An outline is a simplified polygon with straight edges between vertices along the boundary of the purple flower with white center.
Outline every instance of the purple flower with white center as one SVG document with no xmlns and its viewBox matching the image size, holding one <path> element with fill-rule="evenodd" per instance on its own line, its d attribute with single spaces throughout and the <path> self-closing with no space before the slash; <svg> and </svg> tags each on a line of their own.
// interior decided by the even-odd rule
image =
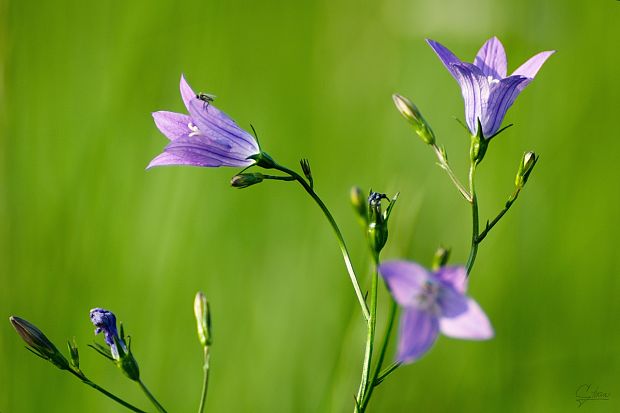
<svg viewBox="0 0 620 413">
<path fill-rule="evenodd" d="M 494 333 L 488 318 L 476 302 L 465 295 L 467 284 L 467 277 L 465 268 L 461 266 L 453 267 L 443 267 L 437 271 L 432 272 L 413 262 L 403 261 L 390 261 L 380 265 L 379 270 L 396 302 L 404 308 L 400 319 L 399 340 L 397 354 L 397 362 L 408 363 L 415 361 L 428 351 L 437 338 L 439 332 L 449 337 L 473 340 L 485 340 L 493 337 Z"/>
<path fill-rule="evenodd" d="M 170 141 L 163 152 L 151 161 L 147 168 L 168 165 L 187 165 L 205 167 L 217 167 L 221 166 L 240 167 L 246 167 L 254 164 L 255 160 L 247 158 L 259 154 L 260 150 L 257 142 L 253 136 L 241 128 L 229 117 L 223 112 L 216 108 L 213 104 L 202 99 L 193 91 L 182 75 L 180 85 L 181 96 L 190 115 L 165 111 L 154 112 L 153 117 L 157 127 Z"/>
<path fill-rule="evenodd" d="M 123 352 L 126 353 L 127 349 L 124 342 L 118 335 L 116 324 L 116 316 L 111 312 L 101 308 L 95 308 L 90 311 L 90 318 L 92 322 L 96 327 L 95 334 L 104 333 L 104 338 L 106 343 L 110 348 L 112 355 L 115 360 L 119 360 L 120 356 L 117 347 L 116 348 L 118 342 L 122 347 Z"/>
<path fill-rule="evenodd" d="M 473 136 L 478 134 L 478 121 L 482 126 L 482 135 L 487 139 L 492 138 L 498 131 L 506 113 L 519 94 L 533 79 L 543 64 L 556 51 L 546 51 L 538 53 L 523 64 L 507 77 L 507 60 L 503 45 L 497 38 L 493 37 L 486 42 L 477 53 L 473 64 L 462 61 L 449 50 L 438 42 L 427 39 L 427 43 L 431 46 L 444 65 L 460 85 L 465 104 L 465 116 L 468 127 Z"/>
</svg>

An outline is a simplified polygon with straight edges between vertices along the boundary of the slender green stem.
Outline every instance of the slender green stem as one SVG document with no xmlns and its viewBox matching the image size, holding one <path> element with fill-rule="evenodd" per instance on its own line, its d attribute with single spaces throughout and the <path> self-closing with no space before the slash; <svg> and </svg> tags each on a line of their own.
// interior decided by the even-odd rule
<svg viewBox="0 0 620 413">
<path fill-rule="evenodd" d="M 374 388 L 380 384 L 378 380 L 386 353 L 394 323 L 395 317 L 397 310 L 397 304 L 393 298 L 390 298 L 390 308 L 386 328 L 380 349 L 379 350 L 379 354 L 373 375 L 370 381 L 370 384 L 366 393 L 363 398 L 361 405 L 361 411 L 363 412 L 366 408 L 372 395 Z"/>
<path fill-rule="evenodd" d="M 145 411 L 138 408 L 125 401 L 106 390 L 93 382 L 89 379 L 80 371 L 68 370 L 71 373 L 78 378 L 85 384 L 91 387 L 100 392 L 109 398 L 120 404 L 130 410 L 136 412 L 142 413 L 146 413 Z"/>
<path fill-rule="evenodd" d="M 371 370 L 371 365 L 373 354 L 376 329 L 377 308 L 378 296 L 378 276 L 379 254 L 375 252 L 373 253 L 374 263 L 374 269 L 371 282 L 370 299 L 370 317 L 368 320 L 368 329 L 362 375 L 356 399 L 356 411 L 363 412 L 363 407 L 360 409 L 362 401 L 372 385 L 370 380 Z"/>
<path fill-rule="evenodd" d="M 341 232 L 335 220 L 327 207 L 318 195 L 314 191 L 310 185 L 296 172 L 281 165 L 275 164 L 274 168 L 291 176 L 300 183 L 307 193 L 313 198 L 325 215 L 336 235 L 341 252 L 349 275 L 365 319 L 368 321 L 370 318 L 370 313 L 363 294 L 359 285 L 356 275 L 354 271 L 348 250 Z"/>
<path fill-rule="evenodd" d="M 166 413 L 166 411 L 164 408 L 156 399 L 148 389 L 145 385 L 141 379 L 139 379 L 138 382 L 141 388 L 149 400 L 150 400 L 160 413 Z"/>
<path fill-rule="evenodd" d="M 501 219 L 510 208 L 516 200 L 520 194 L 521 188 L 517 188 L 508 200 L 504 206 L 504 207 L 498 214 L 489 224 L 488 220 L 484 230 L 478 235 L 477 240 L 477 244 L 481 243 L 483 239 L 487 236 L 490 231 Z"/>
<path fill-rule="evenodd" d="M 292 181 L 296 179 L 295 177 L 289 176 L 283 176 L 267 175 L 263 175 L 263 179 L 276 180 L 288 181 Z"/>
<path fill-rule="evenodd" d="M 447 158 L 445 154 L 436 144 L 432 144 L 433 149 L 439 161 L 439 166 L 447 172 L 450 178 L 455 186 L 466 200 L 471 203 L 472 201 L 472 197 L 471 195 L 460 181 L 452 170 L 448 162 Z"/>
<path fill-rule="evenodd" d="M 388 374 L 389 375 L 399 367 L 401 366 L 401 362 L 394 362 L 388 367 L 380 373 L 376 380 L 375 386 L 376 385 L 378 385 L 387 378 Z"/>
<path fill-rule="evenodd" d="M 201 399 L 199 408 L 198 412 L 203 413 L 206 401 L 207 395 L 209 376 L 210 363 L 210 359 L 209 346 L 204 346 L 204 363 L 203 365 L 204 377 L 201 395 Z"/>
<path fill-rule="evenodd" d="M 470 253 L 466 265 L 466 269 L 467 275 L 469 275 L 476 259 L 478 247 L 479 219 L 478 202 L 474 183 L 475 179 L 476 161 L 472 160 L 470 165 L 469 174 L 469 188 L 472 196 L 471 200 L 472 214 L 472 237 Z"/>
</svg>

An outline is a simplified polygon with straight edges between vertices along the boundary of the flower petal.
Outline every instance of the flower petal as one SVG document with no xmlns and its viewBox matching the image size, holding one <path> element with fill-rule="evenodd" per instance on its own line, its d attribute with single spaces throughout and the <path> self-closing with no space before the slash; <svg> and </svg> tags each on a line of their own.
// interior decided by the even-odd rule
<svg viewBox="0 0 620 413">
<path fill-rule="evenodd" d="M 422 357 L 430 348 L 437 338 L 439 327 L 438 319 L 429 312 L 412 308 L 407 308 L 402 316 L 400 320 L 398 349 L 397 354 L 397 361 L 404 363 L 410 363 Z"/>
<path fill-rule="evenodd" d="M 504 47 L 497 37 L 493 37 L 485 42 L 485 43 L 478 52 L 473 63 L 487 76 L 492 76 L 492 78 L 499 80 L 506 77 L 507 65 L 507 61 Z"/>
<path fill-rule="evenodd" d="M 394 299 L 402 306 L 407 306 L 411 304 L 415 296 L 420 292 L 423 285 L 430 277 L 430 273 L 423 267 L 413 262 L 403 261 L 390 261 L 380 264 L 379 269 L 380 274 L 384 279 Z"/>
<path fill-rule="evenodd" d="M 203 163 L 201 166 L 224 166 L 241 167 L 248 166 L 254 163 L 254 160 L 248 160 L 246 154 L 237 150 L 238 148 L 230 144 L 227 140 L 207 137 L 208 136 L 199 135 L 188 138 L 181 138 L 172 142 L 165 148 L 165 152 L 172 154 L 191 161 Z"/>
<path fill-rule="evenodd" d="M 537 54 L 531 58 L 523 64 L 512 73 L 512 76 L 523 76 L 528 78 L 533 79 L 541 67 L 550 56 L 556 52 L 554 51 L 545 51 Z"/>
<path fill-rule="evenodd" d="M 467 298 L 467 310 L 455 317 L 441 317 L 439 321 L 440 329 L 443 334 L 450 337 L 457 338 L 475 340 L 484 340 L 492 338 L 495 335 L 493 329 L 486 315 L 477 303 L 472 298 Z"/>
<path fill-rule="evenodd" d="M 484 124 L 484 120 L 483 116 L 486 109 L 487 103 L 489 96 L 489 81 L 478 67 L 469 63 L 457 63 L 452 65 L 455 72 L 455 77 L 460 85 L 465 105 L 465 118 L 470 131 L 473 135 L 477 134 L 478 118 Z"/>
<path fill-rule="evenodd" d="M 207 104 L 203 101 L 197 98 L 195 93 L 189 85 L 183 75 L 180 82 L 180 89 L 183 100 L 192 120 L 200 130 L 203 135 L 218 136 L 230 140 L 232 144 L 241 147 L 244 152 L 246 157 L 259 153 L 260 151 L 257 143 L 253 136 L 244 130 L 238 127 L 236 123 L 226 114 L 212 104 Z"/>
<path fill-rule="evenodd" d="M 467 288 L 468 281 L 467 277 L 467 273 L 465 267 L 461 266 L 447 266 L 439 269 L 434 275 L 436 277 L 453 288 L 460 293 L 464 294 Z"/>
<path fill-rule="evenodd" d="M 483 131 L 484 136 L 488 138 L 494 135 L 499 129 L 507 111 L 514 102 L 518 95 L 532 79 L 521 76 L 510 76 L 492 85 L 487 107 L 482 119 Z"/>
<path fill-rule="evenodd" d="M 430 39 L 426 39 L 426 41 L 432 49 L 433 49 L 444 65 L 452 75 L 458 81 L 457 74 L 456 76 L 455 70 L 452 65 L 455 64 L 462 63 L 462 61 L 457 57 L 448 49 L 446 47 L 435 41 Z"/>
<path fill-rule="evenodd" d="M 194 99 L 196 99 L 196 94 L 189 85 L 184 76 L 185 75 L 181 75 L 180 84 L 180 91 L 182 98 L 183 101 L 189 113 L 190 109 L 190 102 Z"/>
<path fill-rule="evenodd" d="M 191 123 L 191 118 L 187 115 L 173 112 L 163 111 L 153 112 L 152 115 L 157 127 L 168 139 L 173 140 L 177 139 L 181 137 L 185 137 L 192 132 L 189 128 L 189 123 Z"/>
</svg>

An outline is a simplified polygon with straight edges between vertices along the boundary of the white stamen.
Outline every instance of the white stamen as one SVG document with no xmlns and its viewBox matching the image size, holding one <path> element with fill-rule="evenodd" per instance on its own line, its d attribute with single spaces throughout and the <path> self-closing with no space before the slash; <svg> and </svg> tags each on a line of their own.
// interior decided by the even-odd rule
<svg viewBox="0 0 620 413">
<path fill-rule="evenodd" d="M 487 75 L 487 78 L 490 84 L 498 83 L 501 81 L 492 77 L 494 76 L 489 75 L 488 77 Z"/>
<path fill-rule="evenodd" d="M 200 134 L 200 131 L 197 126 L 195 126 L 191 121 L 187 126 L 192 132 L 187 136 L 192 137 Z"/>
</svg>

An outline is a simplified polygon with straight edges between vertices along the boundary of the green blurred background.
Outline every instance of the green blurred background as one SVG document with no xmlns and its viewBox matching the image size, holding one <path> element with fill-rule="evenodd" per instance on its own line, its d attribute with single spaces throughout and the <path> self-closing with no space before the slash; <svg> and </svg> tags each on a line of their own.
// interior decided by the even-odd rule
<svg viewBox="0 0 620 413">
<path fill-rule="evenodd" d="M 353 183 L 387 193 L 401 192 L 384 258 L 407 257 L 428 264 L 438 244 L 453 246 L 453 263 L 466 260 L 470 227 L 469 208 L 395 109 L 389 95 L 397 91 L 413 99 L 431 123 L 461 177 L 465 174 L 468 138 L 452 116 L 464 117 L 459 88 L 423 40 L 431 36 L 468 61 L 487 38 L 497 34 L 507 49 L 510 72 L 539 50 L 558 50 L 508 113 L 507 120 L 516 124 L 494 141 L 478 175 L 482 218 L 495 215 L 510 192 L 519 157 L 526 149 L 541 153 L 540 161 L 520 200 L 482 245 L 469 289 L 495 324 L 496 339 L 480 343 L 441 338 L 430 353 L 417 363 L 399 370 L 374 395 L 371 411 L 418 412 L 566 412 L 576 408 L 575 389 L 586 383 L 612 395 L 609 401 L 591 401 L 582 408 L 589 411 L 620 411 L 620 267 L 617 260 L 619 218 L 620 142 L 618 130 L 620 4 L 616 1 L 387 0 L 379 2 L 344 0 L 294 1 L 56 1 L 4 0 L 0 5 L 0 315 L 0 412 L 123 412 L 98 393 L 28 353 L 6 319 L 13 313 L 38 324 L 58 346 L 73 335 L 80 345 L 83 370 L 96 381 L 142 407 L 151 409 L 136 387 L 85 345 L 95 339 L 87 311 L 98 305 L 115 311 L 131 335 L 144 379 L 171 413 L 196 410 L 201 379 L 201 357 L 192 314 L 193 293 L 203 289 L 211 299 L 215 334 L 208 412 L 351 412 L 362 359 L 364 328 L 332 231 L 311 200 L 293 183 L 269 182 L 242 191 L 228 188 L 234 169 L 164 168 L 146 171 L 145 166 L 167 142 L 154 126 L 149 112 L 162 109 L 184 111 L 177 88 L 183 72 L 195 89 L 218 95 L 216 104 L 244 126 L 255 125 L 265 149 L 282 163 L 293 167 L 302 156 L 311 159 L 317 188 L 341 224 L 360 275 L 370 269 L 364 242 L 347 200 Z"/>
</svg>

